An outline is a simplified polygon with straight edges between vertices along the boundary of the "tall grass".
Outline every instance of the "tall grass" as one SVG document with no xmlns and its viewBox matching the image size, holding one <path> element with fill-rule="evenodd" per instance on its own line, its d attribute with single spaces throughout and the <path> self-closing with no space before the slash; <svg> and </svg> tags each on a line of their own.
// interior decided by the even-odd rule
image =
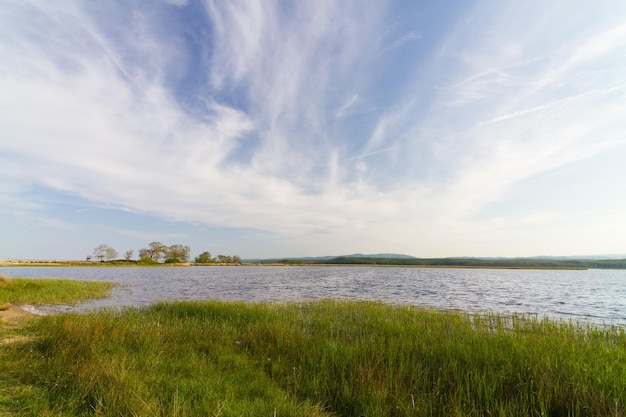
<svg viewBox="0 0 626 417">
<path fill-rule="evenodd" d="M 2 370 L 20 389 L 16 396 L 20 404 L 11 408 L 15 415 L 180 416 L 601 416 L 623 416 L 626 412 L 626 335 L 622 327 L 598 328 L 589 325 L 493 314 L 471 315 L 367 302 L 325 301 L 299 304 L 255 304 L 212 302 L 160 303 L 147 308 L 52 316 L 39 319 L 30 330 L 39 336 L 35 341 L 4 347 Z"/>
<path fill-rule="evenodd" d="M 49 304 L 74 304 L 80 301 L 107 297 L 115 284 L 110 282 L 94 281 L 85 281 L 61 279 L 43 279 L 9 278 L 0 275 L 0 304 L 6 303 L 17 304 L 34 304 L 38 305 Z"/>
</svg>

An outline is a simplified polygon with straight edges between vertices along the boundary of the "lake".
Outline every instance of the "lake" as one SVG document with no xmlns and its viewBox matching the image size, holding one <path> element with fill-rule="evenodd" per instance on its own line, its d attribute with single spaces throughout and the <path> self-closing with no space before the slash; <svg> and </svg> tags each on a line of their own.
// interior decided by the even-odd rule
<svg viewBox="0 0 626 417">
<path fill-rule="evenodd" d="M 108 299 L 90 302 L 74 307 L 41 308 L 43 312 L 63 310 L 81 310 L 108 307 L 141 306 L 164 300 L 207 299 L 225 300 L 291 302 L 328 298 L 369 300 L 472 312 L 518 313 L 607 324 L 626 325 L 626 270 L 538 270 L 419 268 L 386 267 L 246 266 L 232 267 L 211 266 L 207 267 L 118 267 L 0 267 L 0 274 L 11 277 L 49 277 L 115 281 L 121 284 Z"/>
</svg>

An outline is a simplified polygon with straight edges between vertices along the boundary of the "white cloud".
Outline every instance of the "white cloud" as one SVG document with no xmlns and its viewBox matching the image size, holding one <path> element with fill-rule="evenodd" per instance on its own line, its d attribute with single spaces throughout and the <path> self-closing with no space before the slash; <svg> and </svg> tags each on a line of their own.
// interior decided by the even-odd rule
<svg viewBox="0 0 626 417">
<path fill-rule="evenodd" d="M 308 239 L 317 244 L 392 250 L 428 255 L 443 254 L 450 239 L 468 244 L 470 235 L 487 234 L 491 243 L 503 239 L 501 219 L 515 223 L 519 235 L 525 224 L 541 225 L 548 213 L 526 213 L 517 217 L 501 214 L 491 223 L 476 222 L 474 215 L 515 190 L 516 185 L 528 178 L 617 148 L 624 140 L 626 39 L 623 20 L 616 17 L 587 26 L 583 34 L 561 25 L 562 12 L 574 9 L 564 4 L 544 10 L 538 2 L 512 8 L 478 3 L 469 21 L 442 41 L 440 48 L 420 58 L 406 79 L 390 79 L 380 61 L 386 49 L 417 40 L 426 28 L 410 28 L 392 43 L 380 41 L 389 21 L 385 4 L 306 2 L 290 7 L 276 1 L 205 1 L 203 18 L 212 43 L 190 47 L 179 34 L 160 25 L 168 15 L 158 6 L 119 11 L 114 4 L 92 5 L 27 1 L 1 6 L 0 43 L 3 59 L 0 63 L 0 158 L 13 163 L 0 167 L 0 182 L 13 185 L 4 198 L 17 204 L 15 195 L 34 184 L 77 195 L 94 202 L 154 214 L 168 219 L 275 231 L 284 238 L 285 248 Z M 186 1 L 170 1 L 172 12 L 185 10 Z M 550 30 L 556 33 L 542 48 L 542 32 Z M 186 74 L 201 70 L 205 72 L 191 81 Z M 390 90 L 401 92 L 392 98 L 384 95 Z"/>
</svg>

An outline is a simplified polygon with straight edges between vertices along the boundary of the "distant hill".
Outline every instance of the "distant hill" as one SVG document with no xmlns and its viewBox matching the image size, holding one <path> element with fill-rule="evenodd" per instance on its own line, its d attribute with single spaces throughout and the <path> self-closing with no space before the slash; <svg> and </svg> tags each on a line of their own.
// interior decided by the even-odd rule
<svg viewBox="0 0 626 417">
<path fill-rule="evenodd" d="M 385 253 L 381 254 L 360 254 L 342 255 L 342 257 L 365 258 L 376 258 L 397 259 L 417 259 L 413 256 L 401 254 Z M 336 256 L 332 258 L 337 258 Z"/>
<path fill-rule="evenodd" d="M 626 259 L 534 259 L 530 258 L 518 259 L 509 258 L 501 259 L 455 258 L 433 258 L 429 259 L 419 258 L 413 258 L 405 259 L 344 257 L 340 257 L 334 259 L 322 261 L 311 261 L 310 263 L 319 263 L 343 265 L 377 265 L 443 267 L 493 268 L 532 269 L 626 269 Z"/>
<path fill-rule="evenodd" d="M 626 254 L 609 254 L 605 255 L 593 255 L 571 256 L 542 256 L 520 257 L 460 257 L 457 259 L 470 259 L 493 260 L 617 260 L 626 259 Z"/>
<path fill-rule="evenodd" d="M 626 269 L 626 257 L 619 259 L 583 259 L 579 257 L 563 259 L 548 257 L 524 258 L 419 258 L 405 255 L 383 254 L 385 256 L 357 254 L 353 255 L 334 257 L 319 257 L 259 260 L 255 263 L 278 263 L 288 265 L 358 265 L 444 267 L 477 268 L 545 269 Z"/>
<path fill-rule="evenodd" d="M 544 256 L 511 258 L 503 257 L 461 257 L 439 258 L 419 258 L 409 255 L 388 253 L 374 254 L 356 254 L 333 256 L 286 258 L 260 259 L 248 259 L 243 261 L 249 263 L 275 263 L 289 265 L 360 265 L 444 267 L 479 268 L 497 268 L 578 269 L 626 269 L 626 255 L 615 254 L 611 255 L 567 256 Z"/>
<path fill-rule="evenodd" d="M 520 257 L 478 257 L 466 256 L 442 258 L 420 258 L 404 254 L 387 253 L 367 254 L 356 253 L 345 255 L 335 255 L 312 257 L 294 257 L 272 258 L 262 258 L 244 259 L 243 262 L 252 263 L 263 263 L 289 261 L 325 261 L 337 259 L 356 258 L 381 259 L 397 259 L 416 260 L 417 263 L 424 263 L 418 261 L 450 260 L 461 261 L 459 260 L 474 261 L 517 262 L 546 261 L 581 261 L 622 260 L 626 259 L 626 254 L 587 255 L 575 256 L 542 256 Z"/>
<path fill-rule="evenodd" d="M 574 256 L 541 256 L 530 258 L 531 259 L 539 259 L 560 260 L 578 260 L 582 259 L 589 260 L 617 260 L 626 259 L 626 254 L 610 254 L 606 255 L 596 255 Z"/>
<path fill-rule="evenodd" d="M 258 259 L 244 259 L 243 262 L 250 263 L 267 263 L 287 261 L 323 261 L 341 258 L 369 258 L 392 259 L 416 259 L 412 256 L 403 254 L 381 253 L 383 254 L 361 254 L 339 255 L 312 257 L 302 257 L 280 258 Z"/>
</svg>

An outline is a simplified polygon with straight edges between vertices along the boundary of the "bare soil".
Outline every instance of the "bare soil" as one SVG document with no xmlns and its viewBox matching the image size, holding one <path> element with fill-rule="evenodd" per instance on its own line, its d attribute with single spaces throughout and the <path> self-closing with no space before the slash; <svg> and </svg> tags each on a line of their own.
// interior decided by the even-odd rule
<svg viewBox="0 0 626 417">
<path fill-rule="evenodd" d="M 2 305 L 0 309 L 0 345 L 20 341 L 25 340 L 25 336 L 16 336 L 14 331 L 24 325 L 29 320 L 37 316 L 37 315 L 22 308 L 22 307 L 14 305 Z"/>
<path fill-rule="evenodd" d="M 10 305 L 5 309 L 0 309 L 0 322 L 7 324 L 12 324 L 35 316 L 37 315 L 24 309 L 18 305 Z"/>
</svg>

